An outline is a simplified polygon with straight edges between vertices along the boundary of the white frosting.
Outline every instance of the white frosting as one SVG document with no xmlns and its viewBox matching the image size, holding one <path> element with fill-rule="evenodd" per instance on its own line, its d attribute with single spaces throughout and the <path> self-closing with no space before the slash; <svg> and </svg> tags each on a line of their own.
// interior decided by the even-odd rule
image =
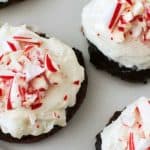
<svg viewBox="0 0 150 150">
<path fill-rule="evenodd" d="M 148 150 L 150 147 L 150 118 L 149 120 L 150 112 L 150 100 L 144 97 L 143 97 L 139 99 L 132 104 L 127 107 L 121 114 L 118 119 L 106 127 L 101 134 L 102 140 L 102 150 Z"/>
<path fill-rule="evenodd" d="M 146 44 L 139 39 L 140 38 L 134 38 L 138 36 L 143 28 L 143 26 L 142 26 L 145 22 L 142 24 L 134 25 L 133 32 L 135 37 L 130 37 L 125 40 L 124 39 L 121 32 L 115 32 L 112 36 L 112 33 L 110 29 L 109 30 L 109 25 L 117 5 L 118 0 L 106 0 L 93 0 L 83 9 L 82 16 L 82 23 L 84 30 L 85 35 L 90 42 L 97 46 L 97 47 L 104 55 L 113 60 L 121 65 L 123 65 L 129 68 L 136 66 L 138 70 L 146 69 L 150 69 L 150 49 L 149 42 Z M 136 14 L 141 14 L 143 10 L 143 4 L 141 7 L 141 0 L 134 0 L 135 4 L 132 8 L 132 13 L 126 14 L 125 15 L 126 20 L 130 20 L 132 18 L 131 14 L 138 15 Z M 149 33 L 145 36 L 149 39 L 150 35 Z M 148 1 L 146 1 L 146 5 L 150 5 Z M 133 28 L 133 24 L 129 24 L 132 25 Z"/>
<path fill-rule="evenodd" d="M 32 135 L 36 136 L 41 134 L 46 133 L 53 129 L 54 125 L 62 126 L 66 126 L 66 108 L 74 106 L 76 103 L 76 95 L 80 88 L 81 84 L 84 79 L 84 69 L 78 62 L 76 56 L 74 52 L 71 48 L 64 44 L 60 41 L 54 38 L 47 39 L 43 38 L 26 28 L 26 26 L 21 26 L 15 27 L 4 24 L 0 29 L 0 98 L 0 127 L 3 133 L 8 133 L 12 136 L 18 138 L 27 135 Z"/>
</svg>

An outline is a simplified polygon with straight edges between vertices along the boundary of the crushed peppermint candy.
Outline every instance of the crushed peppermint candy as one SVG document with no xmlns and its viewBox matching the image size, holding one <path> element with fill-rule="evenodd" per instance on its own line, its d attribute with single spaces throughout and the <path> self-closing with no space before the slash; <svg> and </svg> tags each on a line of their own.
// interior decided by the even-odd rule
<svg viewBox="0 0 150 150">
<path fill-rule="evenodd" d="M 80 81 L 78 80 L 77 80 L 72 83 L 75 85 L 80 85 Z"/>
<path fill-rule="evenodd" d="M 64 97 L 64 101 L 67 101 L 68 97 L 68 95 L 65 95 Z"/>
<path fill-rule="evenodd" d="M 4 100 L 6 105 L 6 110 L 11 110 L 20 107 L 28 108 L 32 110 L 35 110 L 39 108 L 43 105 L 42 99 L 46 96 L 47 91 L 50 86 L 54 86 L 49 82 L 52 80 L 51 77 L 54 73 L 58 73 L 59 69 L 58 65 L 54 61 L 52 56 L 48 53 L 48 49 L 46 50 L 45 51 L 43 47 L 42 49 L 42 41 L 32 36 L 15 35 L 9 39 L 13 38 L 12 39 L 12 40 L 6 42 L 10 50 L 5 52 L 1 55 L 0 60 L 0 68 L 4 68 L 7 69 L 0 73 L 0 96 L 3 102 Z M 67 94 L 64 98 L 65 101 L 68 97 Z M 47 74 L 51 74 L 48 77 Z M 20 47 L 20 49 L 17 48 Z"/>
<path fill-rule="evenodd" d="M 12 51 L 17 51 L 17 49 L 14 43 L 13 43 L 9 41 L 7 41 L 8 44 Z"/>
<path fill-rule="evenodd" d="M 150 2 L 147 0 L 118 0 L 118 1 L 114 10 L 114 12 L 109 23 L 108 28 L 110 29 L 112 36 L 111 35 L 111 40 L 115 40 L 117 42 L 122 42 L 126 40 L 128 38 L 133 38 L 140 39 L 141 41 L 146 43 L 146 42 L 150 40 Z"/>
<path fill-rule="evenodd" d="M 129 138 L 129 150 L 135 150 L 134 141 L 134 134 L 132 133 L 130 133 Z"/>
<path fill-rule="evenodd" d="M 57 67 L 55 63 L 54 65 L 54 63 L 48 54 L 47 53 L 45 60 L 46 66 L 49 71 L 54 73 L 58 71 L 58 67 Z"/>
</svg>

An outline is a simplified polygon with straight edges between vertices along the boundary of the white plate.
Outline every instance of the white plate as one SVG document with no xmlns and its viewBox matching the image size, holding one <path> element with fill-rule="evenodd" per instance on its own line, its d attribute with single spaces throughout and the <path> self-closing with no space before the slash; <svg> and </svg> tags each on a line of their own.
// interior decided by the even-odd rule
<svg viewBox="0 0 150 150">
<path fill-rule="evenodd" d="M 14 5 L 4 9 L 0 11 L 0 22 L 8 22 L 11 24 L 21 24 L 25 23 L 29 25 L 37 25 L 40 31 L 47 33 L 60 39 L 72 46 L 74 46 L 82 50 L 84 54 L 89 78 L 89 83 L 87 97 L 84 102 L 82 106 L 78 112 L 69 124 L 68 127 L 62 130 L 58 133 L 50 138 L 38 143 L 26 145 L 10 144 L 4 142 L 0 142 L 0 150 L 65 150 L 95 150 L 94 143 L 95 145 L 95 136 L 104 126 L 115 110 L 121 109 L 128 104 L 137 98 L 141 96 L 145 96 L 150 97 L 150 83 L 146 85 L 140 84 L 130 84 L 113 77 L 112 77 L 106 73 L 97 70 L 89 63 L 89 59 L 87 49 L 87 43 L 85 39 L 80 32 L 80 19 L 81 13 L 83 6 L 90 0 L 26 0 L 25 2 Z"/>
</svg>

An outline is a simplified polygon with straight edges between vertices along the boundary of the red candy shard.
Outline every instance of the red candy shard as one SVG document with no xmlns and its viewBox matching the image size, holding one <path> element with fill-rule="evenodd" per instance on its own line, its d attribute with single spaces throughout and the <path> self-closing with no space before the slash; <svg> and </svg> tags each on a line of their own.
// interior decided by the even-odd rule
<svg viewBox="0 0 150 150">
<path fill-rule="evenodd" d="M 78 85 L 81 83 L 79 82 L 81 81 L 77 80 L 73 82 L 73 84 Z"/>
<path fill-rule="evenodd" d="M 10 98 L 10 95 L 7 102 L 7 110 L 12 110 L 12 106 Z"/>
<path fill-rule="evenodd" d="M 134 136 L 133 133 L 130 133 L 129 138 L 129 150 L 135 150 L 134 140 Z"/>
<path fill-rule="evenodd" d="M 11 94 L 11 89 L 13 81 L 12 79 L 11 84 L 11 86 L 9 90 L 9 92 L 7 104 L 7 110 L 12 110 L 14 108 L 12 106 L 10 94 Z"/>
<path fill-rule="evenodd" d="M 19 85 L 18 89 L 20 94 L 23 99 L 24 100 L 25 100 L 25 96 L 26 90 L 24 87 L 20 87 Z"/>
<path fill-rule="evenodd" d="M 7 80 L 9 80 L 13 78 L 13 76 L 9 76 L 1 75 L 0 78 Z"/>
<path fill-rule="evenodd" d="M 11 49 L 13 51 L 17 51 L 17 49 L 15 45 L 11 42 L 7 41 L 7 43 Z"/>
<path fill-rule="evenodd" d="M 26 47 L 24 51 L 26 52 L 30 50 L 34 47 L 34 45 L 30 45 Z"/>
<path fill-rule="evenodd" d="M 57 69 L 54 65 L 51 58 L 50 58 L 48 54 L 46 56 L 46 66 L 48 70 L 54 73 L 57 72 Z"/>
<path fill-rule="evenodd" d="M 14 36 L 13 38 L 18 41 L 21 42 L 23 42 L 25 44 L 31 44 L 29 45 L 33 44 L 31 45 L 38 45 L 36 46 L 40 47 L 42 43 L 41 41 L 34 42 L 36 41 L 30 41 L 33 39 L 30 37 L 18 36 Z"/>
<path fill-rule="evenodd" d="M 65 95 L 64 97 L 64 101 L 66 101 L 68 99 L 68 95 Z"/>
<path fill-rule="evenodd" d="M 133 4 L 132 1 L 133 0 L 126 0 L 131 6 Z"/>
<path fill-rule="evenodd" d="M 40 108 L 42 105 L 42 103 L 35 103 L 37 104 L 32 104 L 31 107 L 32 111 L 33 110 Z"/>
<path fill-rule="evenodd" d="M 38 41 L 40 42 L 35 42 L 25 41 L 21 41 L 26 44 L 31 44 L 35 45 L 39 47 L 42 45 L 42 42 Z"/>
<path fill-rule="evenodd" d="M 111 20 L 109 25 L 109 29 L 113 29 L 112 28 L 114 25 L 117 19 L 122 6 L 123 5 L 119 2 L 118 2 L 114 12 Z"/>
<path fill-rule="evenodd" d="M 120 32 L 124 32 L 125 29 L 122 27 L 118 27 L 118 29 Z"/>
<path fill-rule="evenodd" d="M 127 24 L 127 23 L 124 19 L 122 15 L 120 18 L 121 24 Z"/>
<path fill-rule="evenodd" d="M 2 54 L 0 57 L 0 62 L 2 60 L 3 56 Z"/>
<path fill-rule="evenodd" d="M 0 87 L 0 98 L 3 94 L 3 91 Z"/>
</svg>

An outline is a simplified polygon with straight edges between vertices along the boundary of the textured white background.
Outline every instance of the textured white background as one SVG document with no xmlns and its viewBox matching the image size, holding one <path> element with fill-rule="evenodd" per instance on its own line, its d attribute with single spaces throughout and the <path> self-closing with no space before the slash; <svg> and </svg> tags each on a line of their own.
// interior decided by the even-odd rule
<svg viewBox="0 0 150 150">
<path fill-rule="evenodd" d="M 67 127 L 52 137 L 45 140 L 41 142 L 34 144 L 27 145 L 9 144 L 4 142 L 0 142 L 0 150 L 95 150 L 94 143 L 95 145 L 95 136 L 104 126 L 114 111 L 122 108 L 136 98 L 140 96 L 150 96 L 150 85 L 136 84 L 130 84 L 115 78 L 103 72 L 97 70 L 89 63 L 89 59 L 87 51 L 87 44 L 85 39 L 80 32 L 81 18 L 81 13 L 83 6 L 90 0 L 26 0 L 26 1 L 4 9 L 0 10 L 0 22 L 7 22 L 11 24 L 23 24 L 34 25 L 38 26 L 39 30 L 43 32 L 47 33 L 51 36 L 54 36 L 58 38 L 72 46 L 74 46 L 82 50 L 84 54 L 89 78 L 89 83 L 87 97 L 84 102 L 84 103 L 78 112 L 72 120 Z"/>
</svg>

